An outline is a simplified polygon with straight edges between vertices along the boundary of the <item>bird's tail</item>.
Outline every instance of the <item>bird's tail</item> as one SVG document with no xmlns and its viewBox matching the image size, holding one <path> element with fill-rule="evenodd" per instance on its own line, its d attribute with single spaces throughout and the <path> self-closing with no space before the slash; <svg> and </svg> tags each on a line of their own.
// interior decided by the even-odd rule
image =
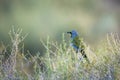
<svg viewBox="0 0 120 80">
<path fill-rule="evenodd" d="M 84 50 L 85 49 L 81 49 L 80 51 L 83 57 L 83 59 L 84 57 L 89 64 L 90 62 Z"/>
</svg>

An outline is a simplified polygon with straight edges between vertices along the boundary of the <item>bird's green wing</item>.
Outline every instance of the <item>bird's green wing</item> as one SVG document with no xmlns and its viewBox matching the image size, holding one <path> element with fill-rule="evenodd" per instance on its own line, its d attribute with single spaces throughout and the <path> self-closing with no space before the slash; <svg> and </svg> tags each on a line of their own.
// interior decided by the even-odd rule
<svg viewBox="0 0 120 80">
<path fill-rule="evenodd" d="M 72 42 L 75 46 L 79 48 L 80 44 L 80 41 L 79 36 L 76 36 L 72 41 Z"/>
<path fill-rule="evenodd" d="M 75 46 L 79 48 L 80 46 L 81 49 L 85 49 L 84 42 L 83 43 L 83 38 L 81 38 L 78 36 L 76 36 L 72 41 L 72 42 Z"/>
<path fill-rule="evenodd" d="M 85 44 L 84 46 L 83 38 L 80 38 L 80 47 L 81 49 L 85 49 Z"/>
</svg>

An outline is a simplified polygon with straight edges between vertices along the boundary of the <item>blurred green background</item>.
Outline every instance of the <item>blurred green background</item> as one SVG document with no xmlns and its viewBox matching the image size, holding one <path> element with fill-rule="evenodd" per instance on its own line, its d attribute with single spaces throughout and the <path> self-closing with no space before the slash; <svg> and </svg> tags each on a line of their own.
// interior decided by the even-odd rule
<svg viewBox="0 0 120 80">
<path fill-rule="evenodd" d="M 62 33 L 73 30 L 73 29 L 78 31 L 80 35 L 80 36 L 84 37 L 87 42 L 91 44 L 100 40 L 106 33 L 113 32 L 119 30 L 120 20 L 120 15 L 119 17 L 120 11 L 120 1 L 118 0 L 0 0 L 0 41 L 5 42 L 3 43 L 8 44 L 10 43 L 10 39 L 8 34 L 10 30 L 12 27 L 13 26 L 16 28 L 22 28 L 23 30 L 23 34 L 29 33 L 29 34 L 25 40 L 24 42 L 25 44 L 25 49 L 30 51 L 31 53 L 35 53 L 40 50 L 41 54 L 44 50 L 40 42 L 40 39 L 46 39 L 48 35 L 49 36 L 50 36 L 52 40 L 56 40 L 60 42 L 62 38 Z"/>
</svg>

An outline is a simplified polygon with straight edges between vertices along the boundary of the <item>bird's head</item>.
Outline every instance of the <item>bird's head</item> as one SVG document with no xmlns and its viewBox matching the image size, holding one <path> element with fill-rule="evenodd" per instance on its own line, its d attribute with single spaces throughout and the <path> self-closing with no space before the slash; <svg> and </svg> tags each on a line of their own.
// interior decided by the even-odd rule
<svg viewBox="0 0 120 80">
<path fill-rule="evenodd" d="M 77 36 L 78 36 L 78 35 L 77 31 L 73 30 L 70 32 L 66 32 L 71 35 L 71 38 L 73 38 Z"/>
</svg>

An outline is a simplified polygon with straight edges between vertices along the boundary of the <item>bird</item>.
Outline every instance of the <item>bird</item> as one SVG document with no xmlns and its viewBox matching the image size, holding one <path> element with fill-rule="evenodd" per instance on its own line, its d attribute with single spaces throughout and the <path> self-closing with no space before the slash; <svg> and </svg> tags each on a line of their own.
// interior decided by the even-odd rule
<svg viewBox="0 0 120 80">
<path fill-rule="evenodd" d="M 75 49 L 76 53 L 80 52 L 82 54 L 83 58 L 84 58 L 89 62 L 88 58 L 85 52 L 85 45 L 83 43 L 83 39 L 79 37 L 78 32 L 75 30 L 73 30 L 69 32 L 66 32 L 71 35 L 71 44 L 70 45 Z"/>
</svg>

